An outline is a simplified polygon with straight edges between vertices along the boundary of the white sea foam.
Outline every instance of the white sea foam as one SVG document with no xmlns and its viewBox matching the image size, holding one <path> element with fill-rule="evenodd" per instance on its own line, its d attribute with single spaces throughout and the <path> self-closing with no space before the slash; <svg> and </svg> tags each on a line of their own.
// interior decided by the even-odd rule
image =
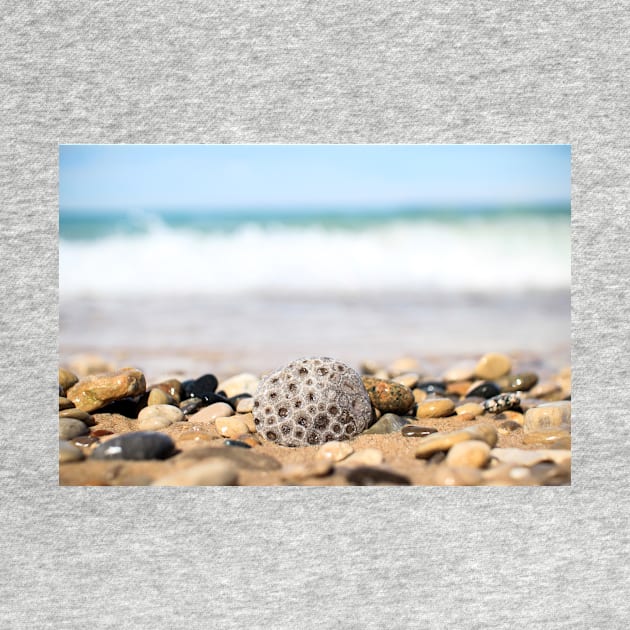
<svg viewBox="0 0 630 630">
<path fill-rule="evenodd" d="M 150 295 L 215 294 L 236 294 L 244 291 L 308 293 L 343 293 L 347 294 L 432 291 L 513 292 L 567 288 L 570 284 L 570 238 L 568 220 L 548 220 L 543 217 L 522 217 L 509 220 L 454 222 L 394 222 L 361 230 L 330 230 L 316 226 L 307 227 L 244 225 L 232 232 L 203 233 L 172 229 L 156 223 L 146 235 L 120 235 L 89 241 L 61 239 L 60 244 L 60 296 L 145 294 Z"/>
</svg>

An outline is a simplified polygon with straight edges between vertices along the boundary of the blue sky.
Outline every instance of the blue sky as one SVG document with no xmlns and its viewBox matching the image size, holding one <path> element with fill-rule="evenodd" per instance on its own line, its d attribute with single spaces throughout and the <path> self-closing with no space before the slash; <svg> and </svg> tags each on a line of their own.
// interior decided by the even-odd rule
<svg viewBox="0 0 630 630">
<path fill-rule="evenodd" d="M 61 210 L 187 209 L 201 209 L 368 206 L 509 204 L 568 203 L 570 199 L 570 145 L 61 145 L 59 151 L 59 194 Z"/>
</svg>

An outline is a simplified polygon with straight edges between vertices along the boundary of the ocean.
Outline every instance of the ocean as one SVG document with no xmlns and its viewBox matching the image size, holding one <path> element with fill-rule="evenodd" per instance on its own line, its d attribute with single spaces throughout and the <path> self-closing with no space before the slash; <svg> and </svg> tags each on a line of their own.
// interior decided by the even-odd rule
<svg viewBox="0 0 630 630">
<path fill-rule="evenodd" d="M 60 337 L 59 346 L 61 363 L 79 353 L 94 352 L 123 365 L 137 365 L 153 377 L 174 373 L 184 378 L 210 371 L 225 375 L 241 371 L 264 372 L 300 356 L 330 355 L 357 367 L 363 358 L 386 362 L 407 354 L 427 360 L 437 373 L 451 362 L 490 351 L 504 351 L 523 358 L 519 365 L 542 370 L 541 356 L 549 369 L 562 367 L 570 362 L 570 208 L 537 206 L 528 208 L 402 209 L 199 212 L 193 211 L 61 212 L 59 226 Z"/>
<path fill-rule="evenodd" d="M 422 291 L 495 293 L 561 289 L 570 286 L 570 208 L 533 206 L 525 208 L 403 209 L 348 209 L 209 212 L 189 211 L 61 212 L 59 223 L 60 247 L 60 295 L 129 295 L 236 294 L 241 292 L 306 294 L 349 293 L 356 295 Z"/>
</svg>

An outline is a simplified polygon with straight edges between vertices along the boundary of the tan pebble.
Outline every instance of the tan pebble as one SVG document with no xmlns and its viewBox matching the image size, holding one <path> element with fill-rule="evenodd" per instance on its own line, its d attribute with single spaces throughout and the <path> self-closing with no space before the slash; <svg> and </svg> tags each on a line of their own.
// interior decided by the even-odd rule
<svg viewBox="0 0 630 630">
<path fill-rule="evenodd" d="M 549 461 L 559 464 L 563 464 L 571 461 L 571 451 L 567 450 L 547 449 L 529 450 L 514 448 L 495 448 L 490 452 L 490 456 L 502 463 L 507 464 L 523 466 L 532 466 L 540 462 Z"/>
<path fill-rule="evenodd" d="M 92 415 L 80 409 L 73 408 L 69 408 L 59 412 L 59 417 L 74 418 L 83 422 L 88 426 L 95 426 L 95 421 Z"/>
<path fill-rule="evenodd" d="M 509 464 L 499 464 L 498 466 L 482 471 L 482 477 L 485 485 L 495 486 L 536 485 L 528 469 L 520 466 L 516 466 Z"/>
<path fill-rule="evenodd" d="M 213 436 L 207 432 L 195 431 L 188 431 L 190 432 L 185 432 L 177 436 L 176 440 L 186 441 L 201 442 L 210 442 L 216 439 L 217 436 Z"/>
<path fill-rule="evenodd" d="M 548 429 L 538 431 L 526 432 L 523 437 L 523 444 L 527 445 L 542 444 L 550 444 L 560 439 L 570 438 L 570 433 L 562 429 Z"/>
<path fill-rule="evenodd" d="M 362 466 L 375 466 L 381 464 L 383 461 L 383 454 L 380 450 L 373 448 L 368 448 L 356 451 L 347 458 L 343 460 L 343 466 L 355 467 Z"/>
<path fill-rule="evenodd" d="M 460 414 L 457 414 L 456 419 L 458 420 L 467 422 L 468 421 L 474 421 L 478 416 L 474 414 L 470 413 L 464 413 Z"/>
<path fill-rule="evenodd" d="M 502 435 L 506 435 L 514 433 L 514 432 L 522 429 L 522 425 L 515 421 L 511 420 L 506 420 L 498 425 L 497 429 L 498 433 Z"/>
<path fill-rule="evenodd" d="M 444 486 L 471 486 L 480 485 L 483 481 L 482 473 L 476 468 L 461 467 L 453 468 L 444 465 L 440 465 L 435 471 L 432 479 L 434 484 Z"/>
<path fill-rule="evenodd" d="M 453 446 L 458 443 L 470 440 L 481 440 L 487 443 L 492 447 L 496 444 L 498 437 L 495 426 L 484 424 L 479 424 L 457 431 L 449 433 L 438 433 L 432 434 L 422 439 L 415 452 L 415 456 L 419 458 L 427 458 L 440 451 L 447 451 Z"/>
<path fill-rule="evenodd" d="M 416 415 L 419 418 L 427 418 L 446 417 L 452 415 L 455 409 L 455 404 L 450 399 L 444 398 L 435 398 L 437 399 L 427 400 L 418 404 Z"/>
<path fill-rule="evenodd" d="M 524 418 L 524 431 L 528 433 L 555 428 L 569 429 L 571 425 L 571 401 L 560 401 L 558 402 L 542 404 L 536 407 L 528 409 Z"/>
<path fill-rule="evenodd" d="M 461 467 L 482 468 L 487 464 L 490 457 L 490 448 L 487 443 L 477 440 L 472 440 L 454 445 L 449 451 L 445 463 L 449 466 L 454 468 Z"/>
<path fill-rule="evenodd" d="M 64 440 L 59 440 L 59 464 L 74 462 L 83 460 L 85 456 L 81 449 L 73 445 L 69 442 Z"/>
<path fill-rule="evenodd" d="M 338 462 L 343 460 L 352 454 L 354 451 L 353 447 L 348 442 L 331 441 L 324 444 L 317 452 L 316 459 L 320 459 L 333 462 Z"/>
<path fill-rule="evenodd" d="M 226 403 L 218 402 L 201 409 L 201 410 L 189 417 L 189 421 L 194 422 L 211 422 L 220 417 L 225 418 L 233 415 L 234 412 L 231 406 Z"/>
<path fill-rule="evenodd" d="M 561 386 L 554 381 L 546 381 L 548 382 L 541 383 L 532 388 L 528 393 L 529 397 L 534 398 L 545 398 L 550 395 L 555 394 L 561 392 Z"/>
<path fill-rule="evenodd" d="M 67 391 L 67 396 L 78 408 L 88 412 L 98 409 L 115 400 L 145 393 L 146 384 L 142 371 L 132 368 L 126 368 L 116 372 L 95 376 L 88 376 L 80 380 Z"/>
<path fill-rule="evenodd" d="M 248 398 L 244 398 L 239 400 L 237 404 L 236 411 L 244 414 L 253 412 L 254 400 L 253 396 Z"/>
<path fill-rule="evenodd" d="M 418 360 L 411 357 L 402 357 L 397 359 L 387 366 L 387 371 L 392 378 L 403 374 L 412 372 L 413 373 L 420 374 L 424 371 Z"/>
<path fill-rule="evenodd" d="M 414 399 L 416 403 L 420 403 L 424 401 L 427 397 L 428 393 L 424 390 L 418 389 L 417 388 L 412 390 L 412 393 L 414 397 Z"/>
<path fill-rule="evenodd" d="M 465 395 L 470 388 L 472 381 L 459 381 L 453 382 L 447 384 L 446 392 L 450 394 L 455 394 L 460 397 Z"/>
<path fill-rule="evenodd" d="M 481 404 L 475 403 L 466 403 L 456 407 L 454 412 L 459 415 L 460 414 L 473 414 L 476 416 L 483 414 L 484 410 Z"/>
<path fill-rule="evenodd" d="M 419 377 L 418 373 L 406 373 L 395 377 L 392 380 L 407 387 L 411 389 L 418 383 Z"/>
<path fill-rule="evenodd" d="M 248 433 L 248 428 L 245 422 L 244 422 L 237 417 L 224 417 L 215 419 L 215 427 L 217 431 L 222 437 L 231 438 L 235 438 L 244 433 Z"/>
<path fill-rule="evenodd" d="M 475 372 L 476 376 L 482 379 L 489 380 L 495 379 L 503 376 L 509 373 L 512 367 L 511 359 L 506 355 L 498 353 L 488 353 L 481 357 L 475 368 Z"/>
<path fill-rule="evenodd" d="M 144 408 L 139 412 L 137 426 L 141 430 L 158 430 L 169 426 L 176 422 L 181 421 L 184 417 L 183 412 L 177 407 L 171 405 L 162 404 L 158 405 L 153 405 Z"/>
<path fill-rule="evenodd" d="M 63 392 L 67 392 L 68 389 L 78 382 L 78 378 L 75 374 L 70 371 L 63 368 L 58 368 L 58 378 L 59 384 Z"/>
<path fill-rule="evenodd" d="M 464 361 L 455 365 L 443 373 L 442 379 L 447 383 L 459 381 L 469 381 L 474 379 L 476 363 L 473 361 Z"/>
<path fill-rule="evenodd" d="M 75 407 L 74 403 L 65 397 L 59 396 L 59 411 L 75 408 Z"/>
<path fill-rule="evenodd" d="M 504 421 L 510 421 L 515 422 L 522 426 L 524 423 L 524 414 L 512 410 L 508 410 L 498 414 L 493 415 L 494 420 L 499 422 Z"/>
<path fill-rule="evenodd" d="M 219 383 L 217 387 L 217 391 L 224 391 L 228 399 L 239 394 L 248 393 L 252 395 L 255 394 L 259 381 L 258 377 L 249 373 L 242 373 L 231 377 Z"/>
<path fill-rule="evenodd" d="M 299 481 L 311 477 L 320 477 L 328 475 L 331 472 L 333 465 L 331 461 L 323 460 L 318 460 L 308 464 L 289 464 L 284 466 L 281 472 L 281 478 L 288 481 Z"/>
<path fill-rule="evenodd" d="M 175 399 L 167 393 L 162 390 L 158 388 L 153 388 L 149 393 L 147 401 L 147 406 L 162 405 L 172 405 L 175 403 Z"/>
<path fill-rule="evenodd" d="M 251 413 L 245 413 L 243 414 L 239 414 L 234 417 L 237 417 L 245 423 L 248 429 L 252 433 L 256 433 L 256 427 L 253 414 Z"/>
<path fill-rule="evenodd" d="M 211 460 L 202 462 L 186 469 L 177 471 L 156 480 L 152 485 L 159 486 L 230 486 L 237 485 L 238 474 L 236 466 L 231 462 L 221 458 L 214 458 Z"/>
</svg>

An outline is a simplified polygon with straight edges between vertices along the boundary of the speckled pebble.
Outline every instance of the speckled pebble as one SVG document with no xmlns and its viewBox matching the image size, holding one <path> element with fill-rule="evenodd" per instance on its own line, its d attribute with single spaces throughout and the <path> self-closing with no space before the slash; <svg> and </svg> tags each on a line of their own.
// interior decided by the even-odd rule
<svg viewBox="0 0 630 630">
<path fill-rule="evenodd" d="M 416 415 L 419 418 L 433 418 L 446 417 L 452 415 L 455 409 L 455 405 L 454 402 L 447 398 L 438 398 L 434 399 L 426 400 L 418 405 Z"/>
<path fill-rule="evenodd" d="M 363 383 L 368 393 L 372 405 L 384 413 L 404 414 L 414 405 L 414 398 L 410 389 L 404 385 L 391 381 L 377 379 L 373 377 L 363 377 Z"/>
<path fill-rule="evenodd" d="M 493 397 L 485 401 L 482 406 L 485 412 L 493 414 L 497 414 L 520 405 L 520 397 L 513 393 L 508 393 L 506 394 L 502 394 Z"/>
<path fill-rule="evenodd" d="M 316 459 L 321 459 L 333 462 L 338 462 L 343 460 L 352 454 L 354 451 L 353 447 L 346 441 L 330 441 L 319 448 L 316 454 Z"/>
</svg>

